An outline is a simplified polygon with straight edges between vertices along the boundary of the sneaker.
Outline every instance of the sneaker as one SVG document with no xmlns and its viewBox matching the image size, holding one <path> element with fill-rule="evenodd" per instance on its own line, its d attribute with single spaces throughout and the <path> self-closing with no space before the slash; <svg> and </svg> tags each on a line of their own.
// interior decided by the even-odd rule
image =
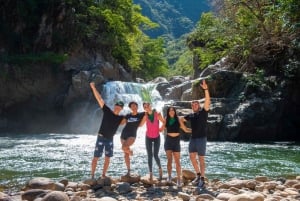
<svg viewBox="0 0 300 201">
<path fill-rule="evenodd" d="M 177 187 L 182 187 L 183 185 L 180 180 L 177 180 Z"/>
<path fill-rule="evenodd" d="M 173 182 L 172 181 L 172 177 L 170 176 L 168 176 L 167 181 L 169 183 Z"/>
<path fill-rule="evenodd" d="M 192 181 L 192 185 L 197 186 L 200 180 L 200 176 L 196 176 L 196 178 Z"/>
<path fill-rule="evenodd" d="M 205 181 L 201 179 L 200 179 L 197 186 L 200 188 L 203 188 L 205 184 Z"/>
</svg>

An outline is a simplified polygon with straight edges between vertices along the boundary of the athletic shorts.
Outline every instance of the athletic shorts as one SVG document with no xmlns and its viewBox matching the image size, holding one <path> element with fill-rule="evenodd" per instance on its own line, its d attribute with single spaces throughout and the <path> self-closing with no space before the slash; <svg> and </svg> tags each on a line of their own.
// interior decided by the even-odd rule
<svg viewBox="0 0 300 201">
<path fill-rule="evenodd" d="M 130 137 L 136 138 L 136 133 L 134 134 L 130 134 L 126 133 L 125 135 L 125 133 L 121 133 L 121 134 L 120 138 L 124 140 L 126 140 Z"/>
<path fill-rule="evenodd" d="M 105 149 L 105 156 L 108 157 L 112 157 L 113 155 L 113 140 L 110 140 L 98 135 L 95 147 L 94 153 L 94 157 L 102 157 L 104 149 Z"/>
<path fill-rule="evenodd" d="M 203 137 L 201 138 L 191 138 L 189 144 L 189 153 L 197 152 L 199 156 L 205 156 L 206 152 L 207 137 Z"/>
<path fill-rule="evenodd" d="M 168 135 L 167 135 L 165 140 L 164 147 L 165 151 L 170 150 L 174 152 L 180 152 L 180 136 L 172 137 Z"/>
</svg>

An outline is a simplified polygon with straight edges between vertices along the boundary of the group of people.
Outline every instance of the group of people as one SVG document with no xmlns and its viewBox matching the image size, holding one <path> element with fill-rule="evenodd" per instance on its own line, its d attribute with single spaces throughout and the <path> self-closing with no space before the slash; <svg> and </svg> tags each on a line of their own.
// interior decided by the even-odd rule
<svg viewBox="0 0 300 201">
<path fill-rule="evenodd" d="M 103 117 L 98 134 L 91 166 L 91 176 L 94 178 L 96 167 L 99 159 L 105 150 L 105 155 L 102 173 L 102 177 L 105 177 L 110 163 L 110 159 L 113 155 L 113 138 L 119 126 L 125 124 L 120 136 L 124 158 L 127 169 L 127 175 L 130 175 L 130 157 L 133 153 L 130 147 L 134 144 L 136 137 L 138 128 L 142 126 L 146 123 L 146 129 L 145 142 L 148 160 L 149 176 L 150 180 L 153 181 L 153 157 L 159 169 L 159 179 L 163 178 L 163 172 L 159 156 L 160 140 L 160 133 L 166 129 L 167 134 L 165 140 L 164 147 L 167 159 L 167 181 L 172 182 L 172 164 L 174 159 L 177 176 L 177 185 L 182 187 L 181 174 L 180 153 L 181 149 L 180 144 L 180 129 L 191 134 L 189 145 L 189 156 L 197 176 L 191 183 L 201 188 L 204 187 L 205 167 L 205 160 L 207 137 L 207 123 L 208 113 L 210 106 L 210 96 L 206 82 L 204 79 L 200 87 L 204 90 L 205 96 L 205 100 L 202 108 L 197 100 L 191 102 L 191 107 L 193 112 L 183 117 L 177 117 L 176 108 L 172 106 L 168 107 L 165 119 L 159 112 L 152 108 L 150 103 L 146 102 L 143 103 L 144 112 L 138 112 L 138 104 L 134 101 L 130 102 L 128 105 L 131 110 L 130 114 L 124 115 L 119 115 L 125 104 L 121 101 L 116 102 L 112 110 L 107 106 L 95 86 L 95 83 L 89 83 L 92 91 L 99 105 L 103 111 Z M 186 120 L 190 122 L 191 128 L 187 128 L 185 124 Z"/>
</svg>

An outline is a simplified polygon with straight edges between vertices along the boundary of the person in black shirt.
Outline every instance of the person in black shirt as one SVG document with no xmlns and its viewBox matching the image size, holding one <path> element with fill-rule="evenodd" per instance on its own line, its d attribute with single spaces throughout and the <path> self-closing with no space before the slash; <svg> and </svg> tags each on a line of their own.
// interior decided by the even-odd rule
<svg viewBox="0 0 300 201">
<path fill-rule="evenodd" d="M 100 107 L 102 108 L 103 112 L 103 117 L 98 134 L 94 152 L 94 155 L 91 166 L 91 175 L 93 179 L 99 157 L 103 156 L 103 151 L 105 147 L 105 158 L 103 166 L 102 175 L 102 177 L 105 177 L 109 166 L 110 161 L 110 157 L 114 156 L 113 155 L 113 138 L 119 126 L 124 118 L 124 116 L 119 115 L 119 114 L 123 108 L 124 104 L 122 101 L 120 101 L 116 102 L 113 111 L 106 105 L 100 94 L 97 90 L 95 86 L 95 83 L 91 82 L 90 86 L 97 101 Z"/>
<path fill-rule="evenodd" d="M 189 120 L 191 124 L 192 134 L 189 143 L 189 153 L 191 162 L 194 168 L 197 175 L 195 179 L 192 183 L 200 188 L 204 187 L 205 181 L 204 183 L 205 171 L 205 156 L 206 152 L 207 134 L 207 126 L 208 112 L 210 108 L 210 96 L 206 82 L 203 80 L 202 84 L 199 84 L 204 91 L 205 95 L 205 99 L 203 108 L 201 108 L 199 101 L 195 101 L 195 100 L 191 102 L 191 106 L 193 113 L 187 115 L 181 120 L 184 122 Z"/>
<path fill-rule="evenodd" d="M 175 107 L 171 106 L 167 108 L 166 116 L 164 124 L 164 128 L 166 128 L 167 132 L 167 134 L 165 140 L 164 148 L 166 153 L 167 159 L 167 169 L 168 175 L 167 182 L 172 182 L 172 175 L 171 177 L 172 169 L 172 163 L 174 157 L 174 159 L 177 176 L 177 186 L 180 187 L 182 186 L 181 177 L 180 151 L 181 150 L 180 143 L 180 128 L 182 128 L 185 132 L 189 133 L 192 131 L 186 127 L 179 119 L 177 115 Z"/>
<path fill-rule="evenodd" d="M 122 149 L 124 153 L 124 158 L 127 169 L 127 175 L 130 176 L 130 157 L 133 153 L 130 147 L 135 141 L 138 127 L 141 126 L 140 124 L 143 118 L 145 118 L 145 112 L 142 112 L 138 113 L 138 105 L 136 102 L 132 101 L 133 102 L 130 102 L 128 106 L 131 110 L 132 112 L 126 115 L 125 117 L 126 121 L 126 125 L 122 131 L 120 138 L 121 138 Z"/>
</svg>

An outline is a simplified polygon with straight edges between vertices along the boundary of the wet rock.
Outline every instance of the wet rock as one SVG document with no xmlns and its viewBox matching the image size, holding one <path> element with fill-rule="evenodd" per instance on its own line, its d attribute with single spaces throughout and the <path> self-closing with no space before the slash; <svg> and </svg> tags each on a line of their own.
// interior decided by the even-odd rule
<svg viewBox="0 0 300 201">
<path fill-rule="evenodd" d="M 129 174 L 127 174 L 123 176 L 121 176 L 121 181 L 124 182 L 131 183 L 129 184 L 138 183 L 140 181 L 141 177 L 141 176 L 135 173 L 132 173 L 128 175 Z"/>
<path fill-rule="evenodd" d="M 63 192 L 57 191 L 53 191 L 49 193 L 40 201 L 68 201 L 70 200 L 68 196 Z"/>
<path fill-rule="evenodd" d="M 55 188 L 55 182 L 52 180 L 48 178 L 40 177 L 36 177 L 38 178 L 35 178 L 29 181 L 26 186 L 25 189 L 37 189 L 54 190 Z"/>
<path fill-rule="evenodd" d="M 21 196 L 22 200 L 33 201 L 37 198 L 40 197 L 44 197 L 49 191 L 50 190 L 36 189 L 32 189 L 25 191 Z"/>
</svg>

